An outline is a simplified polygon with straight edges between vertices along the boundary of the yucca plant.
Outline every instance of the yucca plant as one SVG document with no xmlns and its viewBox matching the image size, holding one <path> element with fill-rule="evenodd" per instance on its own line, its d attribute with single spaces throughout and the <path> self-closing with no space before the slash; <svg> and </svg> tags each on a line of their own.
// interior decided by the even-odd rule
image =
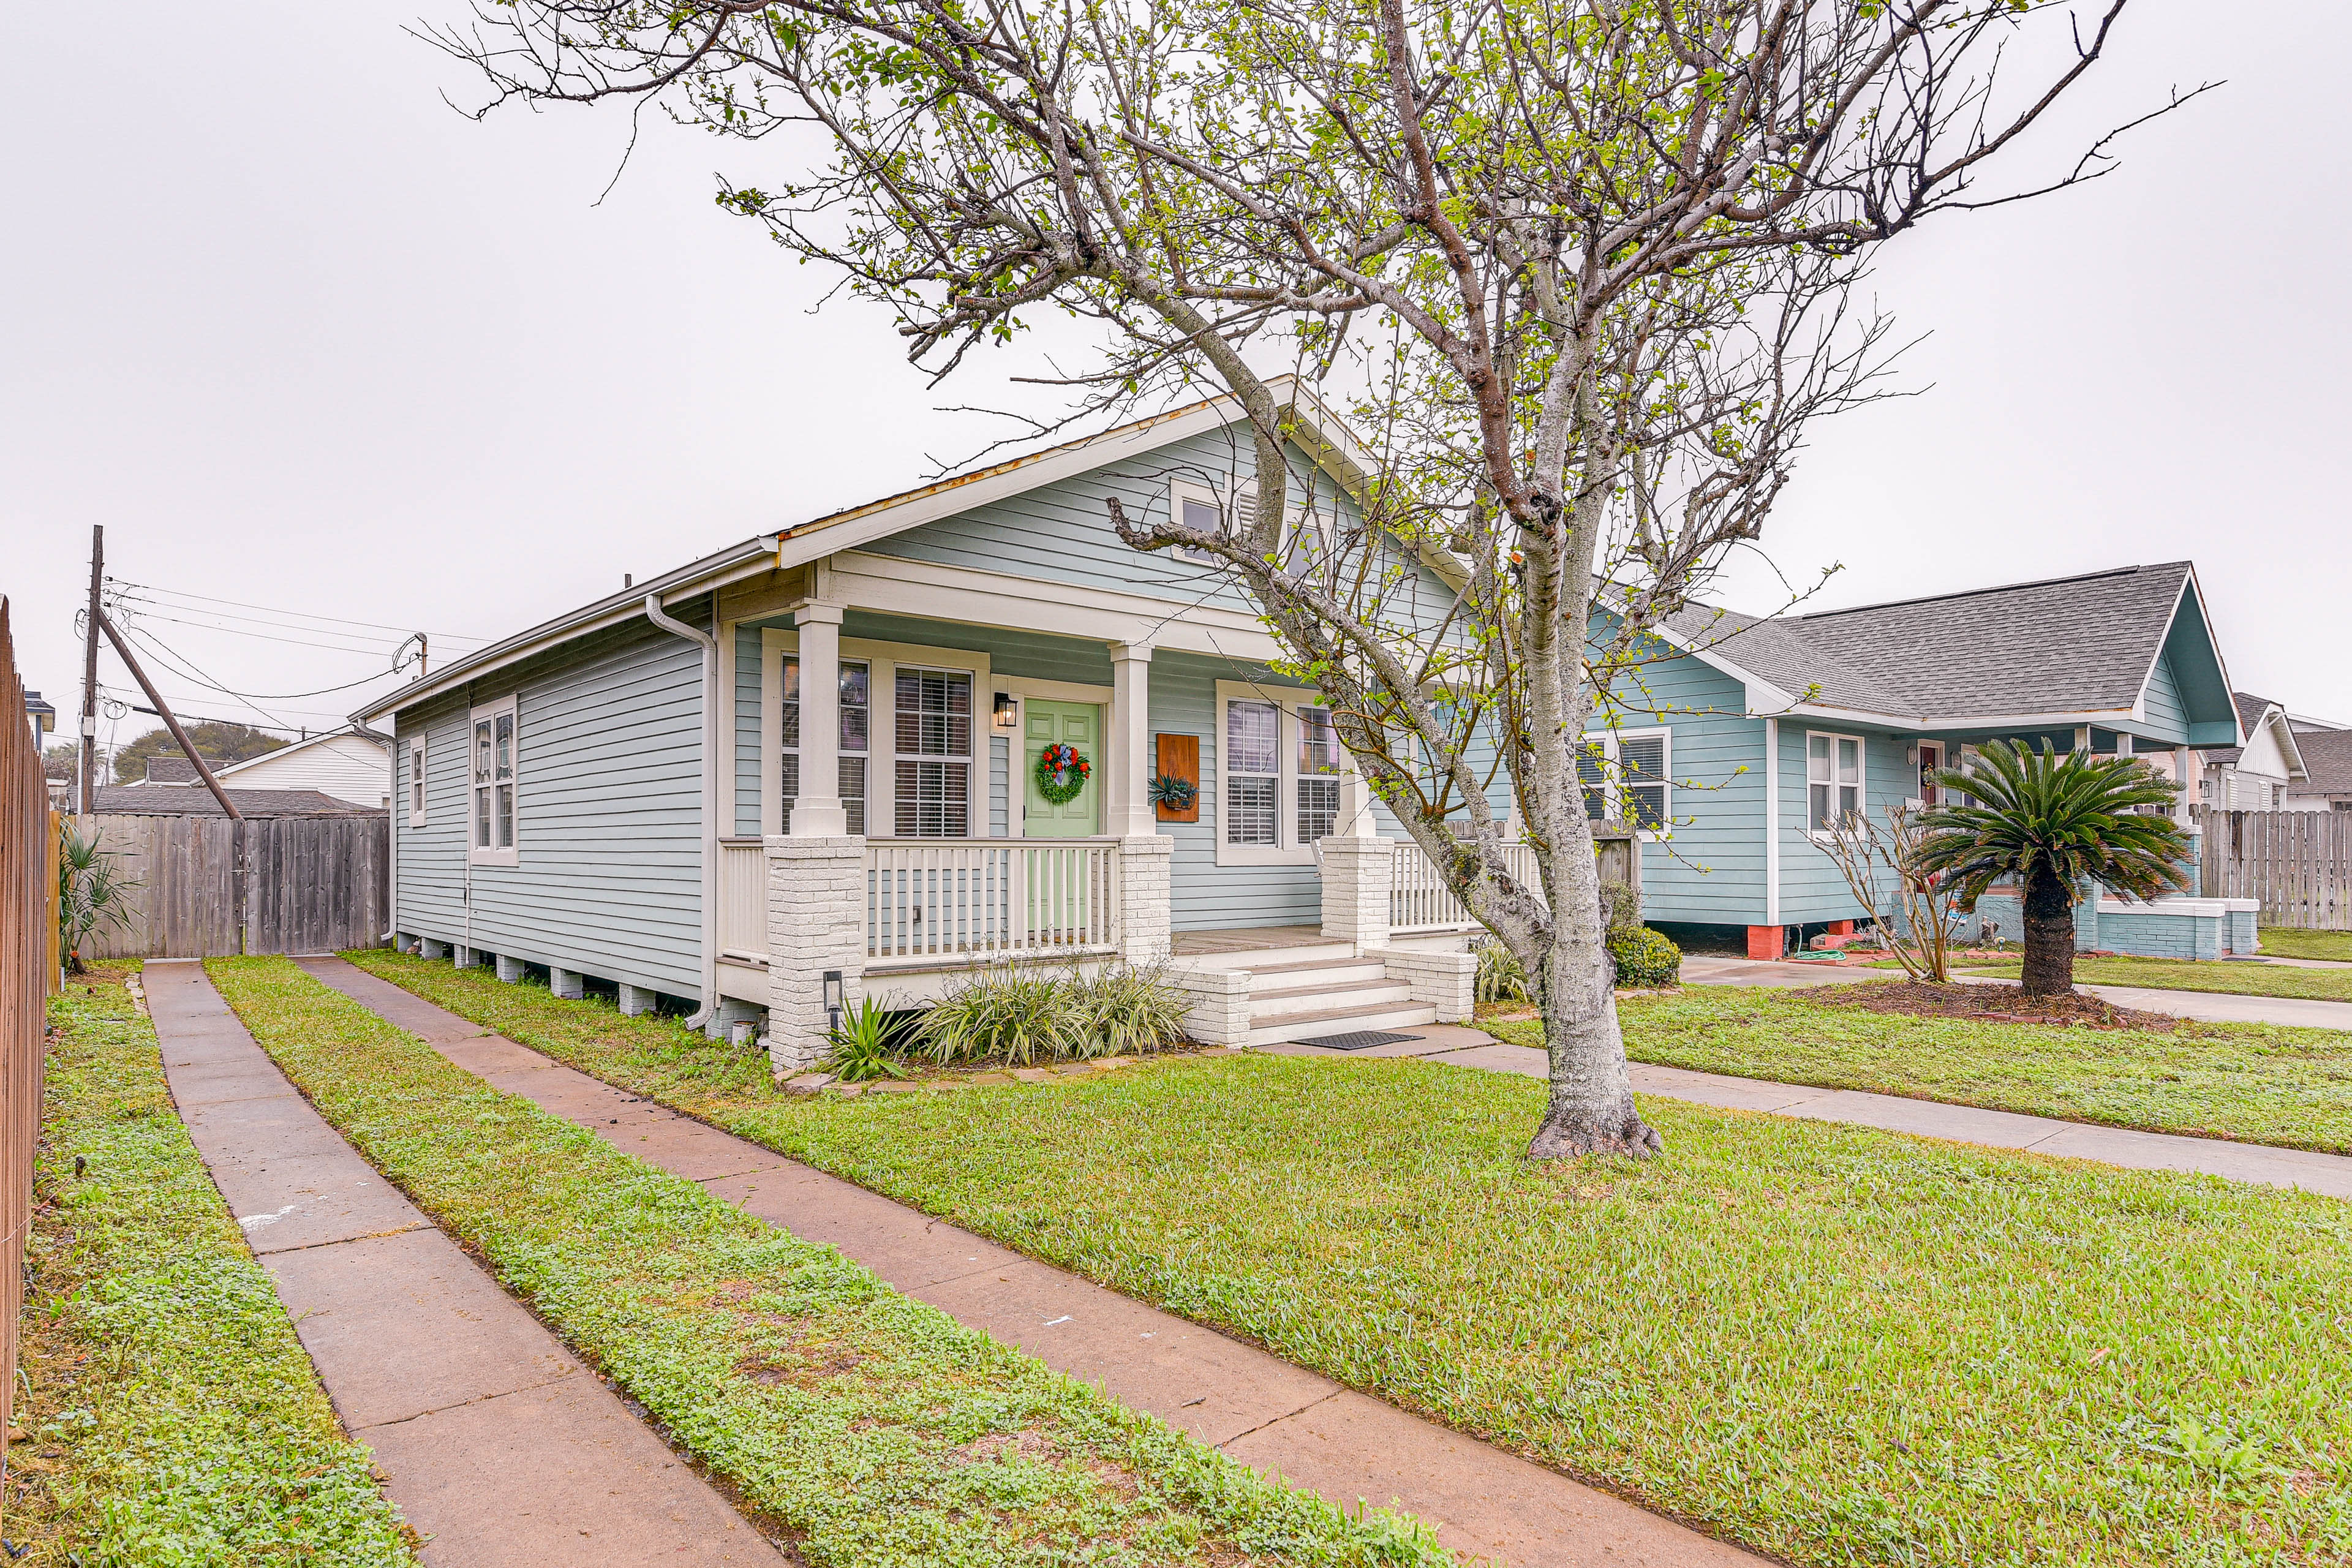
<svg viewBox="0 0 2352 1568">
<path fill-rule="evenodd" d="M 905 1078 L 908 1071 L 898 1057 L 909 1031 L 907 1023 L 897 1014 L 885 1010 L 875 997 L 865 997 L 856 1012 L 846 1016 L 830 1033 L 830 1047 L 823 1068 L 843 1082 L 859 1082 L 882 1078 Z"/>
<path fill-rule="evenodd" d="M 87 971 L 79 947 L 95 932 L 104 928 L 125 929 L 131 922 L 130 893 L 142 884 L 120 873 L 117 855 L 100 848 L 100 833 L 94 827 L 85 836 L 69 818 L 60 824 L 58 856 L 59 948 L 68 973 L 79 974 Z"/>
<path fill-rule="evenodd" d="M 1188 999 L 1169 982 L 1162 965 L 1107 966 L 1090 977 L 1071 976 L 1066 983 L 1067 1002 L 1072 1011 L 1073 1053 L 1084 1057 L 1148 1053 L 1166 1048 L 1183 1039 Z"/>
<path fill-rule="evenodd" d="M 1529 1001 L 1528 978 L 1522 963 L 1500 942 L 1487 941 L 1474 949 L 1477 963 L 1474 982 L 1474 997 L 1480 1004 Z"/>
<path fill-rule="evenodd" d="M 2073 907 L 2077 890 L 2091 887 L 2142 900 L 2168 890 L 2189 891 L 2189 835 L 2169 817 L 2137 809 L 2175 805 L 2178 787 L 2137 758 L 2054 752 L 2045 742 L 2038 753 L 2014 742 L 1997 741 L 1981 747 L 1976 770 L 1941 769 L 1934 781 L 1947 793 L 1973 797 L 1974 805 L 1942 805 L 1920 814 L 1922 834 L 1908 868 L 1914 875 L 1951 879 L 1961 909 L 1972 910 L 1979 898 L 1997 882 L 2015 880 L 2022 890 L 2024 924 L 2023 991 L 2032 996 L 2072 994 L 2074 945 Z"/>
<path fill-rule="evenodd" d="M 927 1012 L 915 1031 L 922 1050 L 935 1061 L 944 1064 L 995 1058 L 1018 1067 L 1074 1054 L 1076 1016 L 1063 977 L 1009 964 L 979 972 L 955 986 Z"/>
</svg>

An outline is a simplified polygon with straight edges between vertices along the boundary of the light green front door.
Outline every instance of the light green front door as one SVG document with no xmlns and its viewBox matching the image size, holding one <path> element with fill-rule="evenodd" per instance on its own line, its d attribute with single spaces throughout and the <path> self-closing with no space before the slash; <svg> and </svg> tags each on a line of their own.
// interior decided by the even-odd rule
<svg viewBox="0 0 2352 1568">
<path fill-rule="evenodd" d="M 1077 837 L 1096 835 L 1102 759 L 1099 753 L 1100 710 L 1095 705 L 1025 698 L 1023 704 L 1024 726 L 1023 837 Z M 1037 790 L 1037 763 L 1045 748 L 1058 742 L 1073 745 L 1094 769 L 1076 797 L 1059 805 L 1049 802 Z"/>
</svg>

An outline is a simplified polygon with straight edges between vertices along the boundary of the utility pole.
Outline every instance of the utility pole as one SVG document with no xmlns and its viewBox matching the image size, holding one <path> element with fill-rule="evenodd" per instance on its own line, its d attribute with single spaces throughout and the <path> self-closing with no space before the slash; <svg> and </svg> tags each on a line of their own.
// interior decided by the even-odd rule
<svg viewBox="0 0 2352 1568">
<path fill-rule="evenodd" d="M 94 778 L 97 702 L 97 667 L 101 613 L 100 596 L 103 564 L 103 528 L 94 524 L 89 595 L 84 690 L 81 716 L 80 755 L 80 813 L 85 816 L 94 813 Z"/>
<path fill-rule="evenodd" d="M 134 657 L 126 641 L 101 611 L 96 611 L 95 620 L 150 700 L 181 749 L 230 820 L 242 821 L 242 816 Z"/>
</svg>

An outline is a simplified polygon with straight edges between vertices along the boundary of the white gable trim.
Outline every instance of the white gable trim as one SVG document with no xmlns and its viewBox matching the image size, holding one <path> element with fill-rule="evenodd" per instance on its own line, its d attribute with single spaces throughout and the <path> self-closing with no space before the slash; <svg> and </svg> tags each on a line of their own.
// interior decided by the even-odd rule
<svg viewBox="0 0 2352 1568">
<path fill-rule="evenodd" d="M 2183 582 L 2157 643 L 2129 716 L 2137 722 L 2147 722 L 2146 700 L 2158 666 L 2161 663 L 2170 633 L 2178 620 L 2182 603 L 2194 595 L 2208 641 L 2220 671 L 2225 695 L 2235 692 L 2218 640 L 2213 635 L 2211 613 L 2203 597 L 2192 562 L 2184 573 Z M 2238 737 L 2231 744 L 2242 745 L 2247 739 L 2237 715 L 2233 696 L 2229 704 L 2232 724 Z"/>
</svg>

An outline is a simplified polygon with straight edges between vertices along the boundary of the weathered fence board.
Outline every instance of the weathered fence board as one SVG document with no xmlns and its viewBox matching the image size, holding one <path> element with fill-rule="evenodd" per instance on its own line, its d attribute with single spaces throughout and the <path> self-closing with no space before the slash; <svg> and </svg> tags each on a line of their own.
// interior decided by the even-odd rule
<svg viewBox="0 0 2352 1568">
<path fill-rule="evenodd" d="M 233 822 L 221 816 L 107 815 L 79 820 L 99 829 L 100 848 L 120 855 L 122 873 L 141 884 L 129 895 L 130 924 L 97 933 L 88 945 L 89 955 L 101 957 L 202 957 L 239 953 L 315 952 L 375 945 L 388 924 L 389 826 L 385 816 L 267 818 Z"/>
<path fill-rule="evenodd" d="M 12 1426 L 19 1321 L 41 1105 L 47 1001 L 58 977 L 56 844 L 58 837 L 15 665 L 6 600 L 0 597 L 0 1420 Z"/>
<path fill-rule="evenodd" d="M 2260 900 L 2262 924 L 2310 929 L 2352 930 L 2352 814 L 2329 811 L 2206 811 L 2202 813 L 2203 838 L 2202 892 L 2208 898 L 2249 898 Z"/>
</svg>

